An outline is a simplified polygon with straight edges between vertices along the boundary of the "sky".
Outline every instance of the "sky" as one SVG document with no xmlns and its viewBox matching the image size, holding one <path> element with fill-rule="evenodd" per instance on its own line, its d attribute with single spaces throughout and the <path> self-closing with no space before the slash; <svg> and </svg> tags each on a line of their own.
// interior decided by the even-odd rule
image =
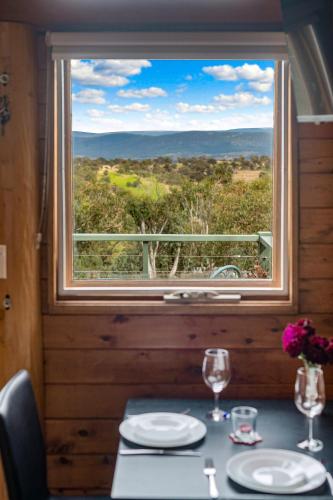
<svg viewBox="0 0 333 500">
<path fill-rule="evenodd" d="M 274 61 L 234 60 L 150 60 L 140 59 L 130 60 L 95 60 L 72 60 L 72 128 L 76 131 L 100 133 L 124 131 L 171 131 L 194 130 L 225 130 L 241 128 L 273 127 L 274 77 Z"/>
</svg>

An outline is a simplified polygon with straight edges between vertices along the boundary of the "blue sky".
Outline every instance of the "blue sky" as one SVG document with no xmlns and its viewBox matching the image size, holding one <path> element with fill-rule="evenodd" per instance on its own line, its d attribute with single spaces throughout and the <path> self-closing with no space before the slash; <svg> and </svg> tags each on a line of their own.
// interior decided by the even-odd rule
<svg viewBox="0 0 333 500">
<path fill-rule="evenodd" d="M 97 132 L 177 130 L 223 130 L 239 128 L 266 127 L 273 127 L 274 73 L 274 61 L 234 60 L 153 60 L 138 59 L 134 60 L 72 60 L 73 131 Z"/>
</svg>

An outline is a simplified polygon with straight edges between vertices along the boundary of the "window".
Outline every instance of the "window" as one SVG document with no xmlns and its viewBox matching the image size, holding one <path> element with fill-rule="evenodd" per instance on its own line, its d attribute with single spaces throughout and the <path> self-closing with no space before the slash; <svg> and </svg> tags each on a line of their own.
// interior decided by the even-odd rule
<svg viewBox="0 0 333 500">
<path fill-rule="evenodd" d="M 201 298 L 212 292 L 234 300 L 290 299 L 291 259 L 291 146 L 289 79 L 283 38 L 278 34 L 172 34 L 59 34 L 48 35 L 55 61 L 57 170 L 56 183 L 58 206 L 57 228 L 58 297 L 162 298 L 164 294 L 182 292 L 175 298 L 188 297 L 193 292 Z"/>
</svg>

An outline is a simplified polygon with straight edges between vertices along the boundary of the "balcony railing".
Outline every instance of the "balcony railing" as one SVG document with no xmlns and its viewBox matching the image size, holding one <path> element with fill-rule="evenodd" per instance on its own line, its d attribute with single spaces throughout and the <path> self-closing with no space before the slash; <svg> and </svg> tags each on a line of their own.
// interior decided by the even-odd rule
<svg viewBox="0 0 333 500">
<path fill-rule="evenodd" d="M 73 234 L 74 253 L 74 279 L 148 279 L 162 277 L 178 277 L 187 279 L 196 278 L 247 278 L 251 267 L 250 261 L 261 271 L 261 277 L 271 277 L 272 249 L 272 234 L 268 232 L 259 232 L 255 234 L 246 235 L 180 234 L 97 234 L 77 233 Z M 185 245 L 203 245 L 209 243 L 216 243 L 215 252 L 199 254 L 196 247 L 196 253 L 186 253 Z M 160 249 L 163 244 L 174 244 L 179 249 L 178 256 L 165 254 L 154 256 L 154 250 L 158 244 Z M 135 244 L 135 252 L 128 253 L 128 244 Z M 228 246 L 229 254 L 221 252 L 219 246 Z M 243 244 L 245 252 L 239 253 Z M 178 258 L 175 272 L 175 258 Z M 96 250 L 98 244 L 103 246 Z M 87 247 L 89 242 L 94 244 Z M 113 244 L 112 250 L 108 245 Z"/>
</svg>

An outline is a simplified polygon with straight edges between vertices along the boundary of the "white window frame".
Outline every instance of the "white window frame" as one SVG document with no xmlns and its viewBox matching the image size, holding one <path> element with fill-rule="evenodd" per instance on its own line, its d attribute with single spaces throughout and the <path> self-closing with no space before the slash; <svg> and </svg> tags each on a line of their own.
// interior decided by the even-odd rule
<svg viewBox="0 0 333 500">
<path fill-rule="evenodd" d="M 287 60 L 287 52 L 284 33 L 232 33 L 228 32 L 188 33 L 132 33 L 47 33 L 47 44 L 52 47 L 52 57 L 55 62 L 55 155 L 56 191 L 55 196 L 57 203 L 56 218 L 56 236 L 57 244 L 56 253 L 57 273 L 55 294 L 59 299 L 90 298 L 130 299 L 160 297 L 167 293 L 178 291 L 185 288 L 189 291 L 219 292 L 228 295 L 239 294 L 241 298 L 254 301 L 277 300 L 292 303 L 292 278 L 291 273 L 295 271 L 294 260 L 294 250 L 295 230 L 292 211 L 293 200 L 292 173 L 294 156 L 293 149 L 289 66 Z M 277 60 L 280 68 L 278 77 L 280 81 L 275 90 L 279 94 L 274 100 L 280 108 L 276 114 L 281 121 L 279 137 L 274 139 L 278 146 L 275 152 L 275 161 L 280 163 L 279 187 L 275 189 L 275 199 L 278 189 L 281 193 L 280 200 L 272 199 L 276 209 L 280 210 L 280 226 L 273 229 L 273 235 L 279 233 L 280 241 L 279 255 L 281 272 L 278 285 L 271 280 L 246 280 L 224 281 L 220 280 L 195 282 L 191 281 L 186 286 L 174 283 L 170 280 L 165 284 L 152 286 L 152 283 L 137 282 L 118 285 L 104 282 L 95 286 L 78 285 L 68 279 L 68 263 L 71 257 L 68 251 L 68 213 L 67 209 L 69 189 L 67 171 L 71 156 L 68 138 L 71 133 L 70 120 L 71 109 L 70 88 L 66 68 L 69 60 L 76 58 L 111 58 L 184 59 L 250 59 Z"/>
</svg>

